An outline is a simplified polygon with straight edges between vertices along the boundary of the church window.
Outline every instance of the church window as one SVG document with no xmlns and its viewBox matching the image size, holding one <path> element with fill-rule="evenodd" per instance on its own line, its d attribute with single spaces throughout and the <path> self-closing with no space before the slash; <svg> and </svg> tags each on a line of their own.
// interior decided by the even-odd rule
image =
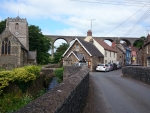
<svg viewBox="0 0 150 113">
<path fill-rule="evenodd" d="M 15 25 L 15 29 L 19 30 L 17 29 L 19 29 L 19 24 L 17 22 Z"/>
<path fill-rule="evenodd" d="M 10 55 L 11 48 L 11 44 L 9 40 L 7 39 L 9 38 L 5 38 L 2 42 L 2 54 L 8 55 L 9 53 Z"/>
</svg>

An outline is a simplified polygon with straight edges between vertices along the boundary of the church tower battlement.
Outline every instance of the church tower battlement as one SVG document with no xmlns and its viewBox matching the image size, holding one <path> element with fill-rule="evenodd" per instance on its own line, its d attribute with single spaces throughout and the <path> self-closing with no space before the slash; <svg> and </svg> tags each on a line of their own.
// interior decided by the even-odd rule
<svg viewBox="0 0 150 113">
<path fill-rule="evenodd" d="M 22 19 L 18 16 L 15 18 L 9 18 L 8 16 L 6 23 L 6 29 L 8 29 L 14 36 L 18 38 L 18 39 L 28 51 L 29 49 L 29 43 L 28 28 L 28 24 L 26 18 L 24 20 L 22 17 Z"/>
</svg>

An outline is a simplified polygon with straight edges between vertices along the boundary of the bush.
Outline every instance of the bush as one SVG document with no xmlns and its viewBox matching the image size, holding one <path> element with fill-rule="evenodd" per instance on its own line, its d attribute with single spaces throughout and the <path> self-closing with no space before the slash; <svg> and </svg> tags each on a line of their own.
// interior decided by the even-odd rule
<svg viewBox="0 0 150 113">
<path fill-rule="evenodd" d="M 14 81 L 13 77 L 12 76 L 11 71 L 0 71 L 0 94 L 4 91 L 2 89 L 7 86 L 8 86 L 10 81 Z"/>
<path fill-rule="evenodd" d="M 16 68 L 11 71 L 0 71 L 0 95 L 3 91 L 3 87 L 4 88 L 9 85 L 9 82 L 15 82 L 23 92 L 25 92 L 27 88 L 32 82 L 34 80 L 38 77 L 39 77 L 40 69 L 40 67 L 36 66 L 27 66 L 20 68 Z"/>
<path fill-rule="evenodd" d="M 64 69 L 63 68 L 59 68 L 55 70 L 54 73 L 59 83 L 62 82 L 63 78 L 63 73 Z"/>
</svg>

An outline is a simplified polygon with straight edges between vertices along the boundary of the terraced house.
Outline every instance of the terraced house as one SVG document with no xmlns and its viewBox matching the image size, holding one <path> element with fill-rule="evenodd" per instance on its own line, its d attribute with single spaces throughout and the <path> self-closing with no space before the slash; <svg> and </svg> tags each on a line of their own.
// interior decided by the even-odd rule
<svg viewBox="0 0 150 113">
<path fill-rule="evenodd" d="M 116 63 L 117 61 L 117 51 L 113 48 L 103 41 L 97 38 L 93 38 L 92 35 L 92 33 L 90 29 L 87 33 L 87 37 L 84 39 L 85 41 L 93 43 L 93 45 L 95 45 L 98 50 L 103 54 L 104 58 L 103 64 L 104 63 Z"/>
</svg>

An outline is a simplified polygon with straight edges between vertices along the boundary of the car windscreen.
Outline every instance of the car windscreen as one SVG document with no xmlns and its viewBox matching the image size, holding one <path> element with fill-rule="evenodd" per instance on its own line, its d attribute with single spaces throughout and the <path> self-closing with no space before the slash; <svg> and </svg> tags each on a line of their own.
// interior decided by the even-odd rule
<svg viewBox="0 0 150 113">
<path fill-rule="evenodd" d="M 98 66 L 104 66 L 104 64 L 98 64 Z"/>
</svg>

